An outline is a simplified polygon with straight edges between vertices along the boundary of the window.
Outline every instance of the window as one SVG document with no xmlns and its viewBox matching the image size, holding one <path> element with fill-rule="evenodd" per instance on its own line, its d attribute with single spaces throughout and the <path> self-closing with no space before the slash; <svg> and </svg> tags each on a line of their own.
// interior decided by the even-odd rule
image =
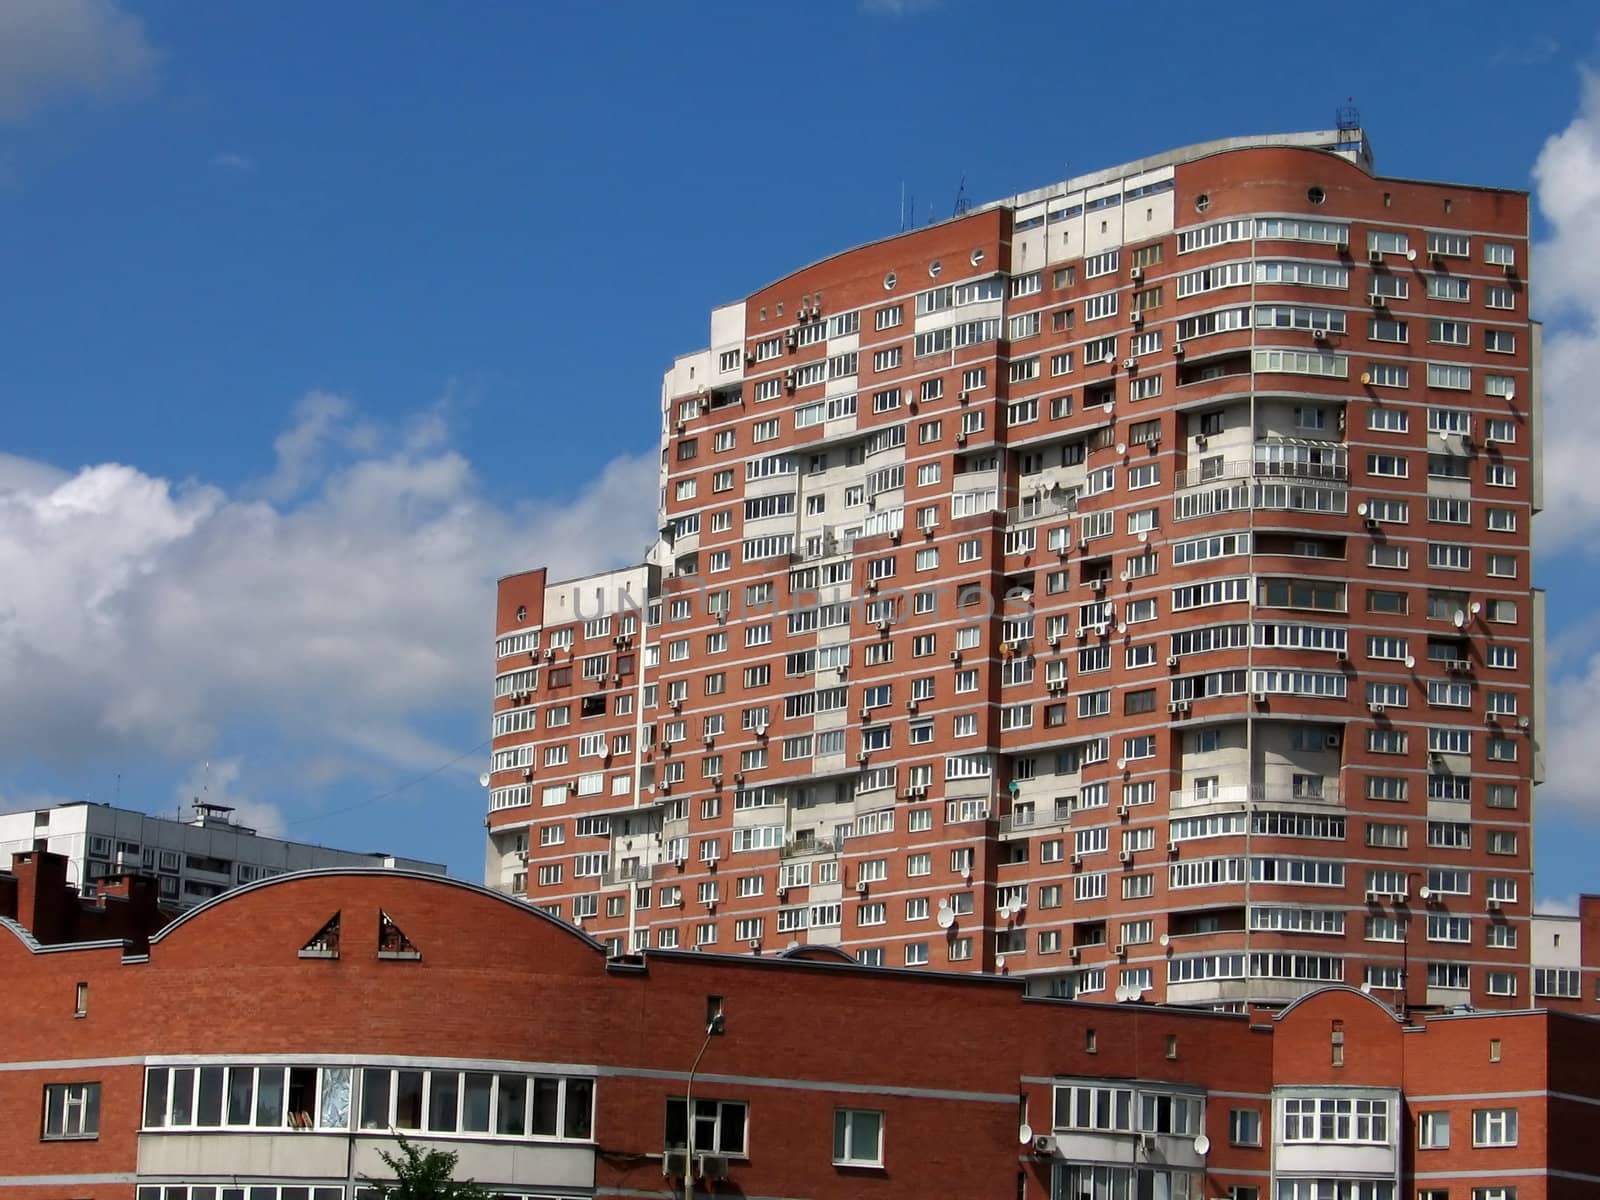
<svg viewBox="0 0 1600 1200">
<path fill-rule="evenodd" d="M 747 1105 L 741 1102 L 705 1099 L 694 1099 L 693 1150 L 703 1153 L 742 1156 L 746 1151 Z M 685 1101 L 680 1098 L 668 1098 L 666 1112 L 665 1145 L 669 1148 L 685 1148 L 688 1144 L 685 1116 Z"/>
<path fill-rule="evenodd" d="M 1517 1145 L 1517 1110 L 1508 1108 L 1480 1109 L 1473 1111 L 1473 1147 L 1508 1147 Z"/>
<path fill-rule="evenodd" d="M 1578 969 L 1556 968 L 1535 968 L 1533 974 L 1533 988 L 1535 996 L 1574 999 L 1581 997 L 1581 973 Z"/>
<path fill-rule="evenodd" d="M 833 1160 L 835 1164 L 878 1166 L 882 1165 L 883 1115 L 881 1111 L 860 1109 L 836 1109 L 835 1116 Z"/>
<path fill-rule="evenodd" d="M 1244 1146 L 1259 1146 L 1261 1142 L 1261 1113 L 1253 1109 L 1232 1109 L 1229 1114 L 1229 1144 Z"/>
<path fill-rule="evenodd" d="M 1418 1145 L 1419 1149 L 1447 1149 L 1450 1144 L 1450 1115 L 1448 1111 L 1421 1111 L 1417 1117 Z"/>
<path fill-rule="evenodd" d="M 44 1107 L 43 1137 L 50 1140 L 61 1139 L 89 1139 L 98 1137 L 100 1098 L 100 1083 L 47 1084 L 44 1090 Z"/>
</svg>

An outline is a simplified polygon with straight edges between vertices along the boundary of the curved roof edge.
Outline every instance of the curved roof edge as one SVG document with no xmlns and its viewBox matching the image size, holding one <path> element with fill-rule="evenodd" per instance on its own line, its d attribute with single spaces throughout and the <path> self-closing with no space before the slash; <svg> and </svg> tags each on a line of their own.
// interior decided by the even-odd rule
<svg viewBox="0 0 1600 1200">
<path fill-rule="evenodd" d="M 1359 997 L 1378 1007 L 1398 1024 L 1404 1025 L 1404 1021 L 1394 1009 L 1376 996 L 1346 984 L 1332 984 L 1318 988 L 1299 997 L 1274 1014 L 1273 1021 L 1280 1021 L 1302 1004 L 1314 998 L 1334 992 L 1345 992 Z"/>
<path fill-rule="evenodd" d="M 126 949 L 129 943 L 127 939 L 113 938 L 46 944 L 39 942 L 32 932 L 12 918 L 0 917 L 0 926 L 14 935 L 29 952 L 35 954 L 46 954 L 80 950 L 111 949 Z"/>
<path fill-rule="evenodd" d="M 407 869 L 368 867 L 330 867 L 303 870 L 270 877 L 228 890 L 187 911 L 149 938 L 153 946 L 175 929 L 217 906 L 251 891 L 315 877 L 356 877 L 401 878 L 459 889 L 498 901 L 522 914 L 545 922 L 567 934 L 576 937 L 603 954 L 605 947 L 589 934 L 536 908 L 490 888 L 451 877 Z"/>
</svg>

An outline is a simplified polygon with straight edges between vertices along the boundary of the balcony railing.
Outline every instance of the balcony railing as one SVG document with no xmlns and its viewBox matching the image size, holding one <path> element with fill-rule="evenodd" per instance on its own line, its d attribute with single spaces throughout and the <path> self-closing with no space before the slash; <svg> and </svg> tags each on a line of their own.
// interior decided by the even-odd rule
<svg viewBox="0 0 1600 1200">
<path fill-rule="evenodd" d="M 1178 475 L 1176 485 L 1178 489 L 1188 489 L 1210 484 L 1245 478 L 1268 479 L 1318 480 L 1335 483 L 1348 483 L 1349 474 L 1347 462 L 1325 463 L 1262 462 L 1249 459 L 1234 459 L 1218 465 L 1194 467 Z"/>
<path fill-rule="evenodd" d="M 785 843 L 780 850 L 780 858 L 790 858 L 816 854 L 834 854 L 842 851 L 844 839 L 841 835 L 831 837 L 797 838 Z"/>
<path fill-rule="evenodd" d="M 1175 808 L 1214 805 L 1254 806 L 1281 803 L 1303 803 L 1337 805 L 1342 802 L 1338 781 L 1326 780 L 1317 788 L 1298 787 L 1288 784 L 1265 784 L 1235 785 L 1217 788 L 1176 790 L 1169 794 L 1169 806 Z"/>
<path fill-rule="evenodd" d="M 608 870 L 603 878 L 605 884 L 611 885 L 648 882 L 652 877 L 654 865 L 642 863 L 624 863 Z"/>
<path fill-rule="evenodd" d="M 1065 826 L 1070 824 L 1073 810 L 1070 804 L 1058 803 L 1052 807 L 1041 809 L 1029 809 L 1004 815 L 1000 819 L 1000 830 L 1001 834 L 1031 830 Z"/>
</svg>

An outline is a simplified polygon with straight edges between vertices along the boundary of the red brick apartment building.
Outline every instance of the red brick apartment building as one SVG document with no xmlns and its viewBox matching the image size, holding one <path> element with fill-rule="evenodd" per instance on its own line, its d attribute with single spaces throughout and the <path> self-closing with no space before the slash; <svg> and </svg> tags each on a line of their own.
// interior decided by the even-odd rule
<svg viewBox="0 0 1600 1200">
<path fill-rule="evenodd" d="M 1232 1014 L 1143 1003 L 1095 1003 L 1034 996 L 1020 977 L 864 967 L 834 948 L 740 955 L 657 950 L 617 957 L 586 933 L 498 892 L 428 874 L 373 869 L 333 869 L 272 877 L 203 903 L 136 946 L 114 941 L 44 945 L 16 919 L 0 921 L 0 965 L 13 996 L 0 1053 L 0 1106 L 11 1132 L 0 1144 L 0 1195 L 27 1200 L 359 1200 L 395 1130 L 460 1155 L 461 1172 L 516 1200 L 685 1195 L 753 1197 L 991 1197 L 1022 1200 L 1572 1200 L 1597 1194 L 1600 1147 L 1587 1135 L 1600 1102 L 1600 1024 L 1585 1016 L 1529 1011 L 1399 1017 L 1375 996 L 1334 984 L 1278 1009 Z"/>
<path fill-rule="evenodd" d="M 533 569 L 499 585 L 487 883 L 581 927 L 619 954 L 673 948 L 777 951 L 793 945 L 838 945 L 865 964 L 1022 975 L 1037 995 L 1151 999 L 1215 1008 L 1287 1003 L 1330 982 L 1360 986 L 1411 1011 L 1529 1004 L 1530 824 L 1540 761 L 1542 594 L 1530 586 L 1530 524 L 1541 503 L 1539 328 L 1528 319 L 1528 196 L 1515 190 L 1382 178 L 1356 127 L 1199 145 L 1083 176 L 829 257 L 710 314 L 710 347 L 677 360 L 662 385 L 660 543 L 640 566 L 558 584 Z"/>
</svg>

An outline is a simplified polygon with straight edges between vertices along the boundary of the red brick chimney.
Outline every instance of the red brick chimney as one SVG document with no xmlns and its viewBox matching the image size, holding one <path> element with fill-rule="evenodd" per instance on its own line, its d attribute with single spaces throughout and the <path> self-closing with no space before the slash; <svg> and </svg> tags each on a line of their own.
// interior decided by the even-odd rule
<svg viewBox="0 0 1600 1200">
<path fill-rule="evenodd" d="M 76 892 L 68 889 L 67 878 L 68 859 L 61 855 L 36 849 L 13 855 L 12 872 L 16 879 L 16 918 L 41 944 L 55 944 L 64 941 L 73 922 L 68 906 L 77 907 Z"/>
</svg>

